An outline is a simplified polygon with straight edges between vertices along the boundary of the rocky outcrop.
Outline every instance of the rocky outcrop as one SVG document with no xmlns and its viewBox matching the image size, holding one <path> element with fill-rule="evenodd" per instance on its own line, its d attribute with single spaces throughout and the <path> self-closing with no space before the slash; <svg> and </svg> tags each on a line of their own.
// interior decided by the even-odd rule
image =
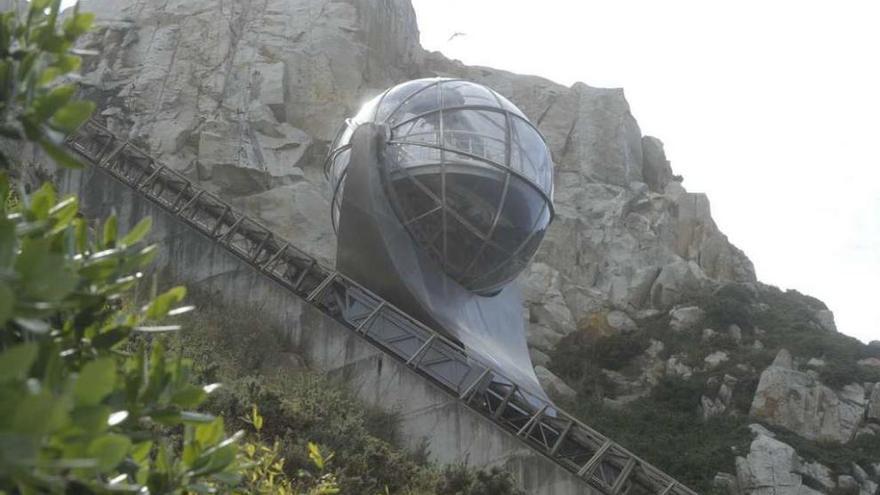
<svg viewBox="0 0 880 495">
<path fill-rule="evenodd" d="M 880 384 L 874 384 L 871 390 L 870 398 L 868 403 L 867 414 L 867 420 L 880 424 Z"/>
<path fill-rule="evenodd" d="M 523 276 L 528 316 L 535 342 L 552 341 L 576 329 L 574 323 L 608 304 L 628 311 L 654 306 L 666 309 L 680 300 L 682 295 L 717 281 L 753 281 L 755 276 L 750 261 L 728 241 L 713 222 L 706 195 L 688 193 L 674 176 L 660 140 L 642 135 L 621 89 L 594 88 L 581 83 L 567 88 L 542 78 L 465 65 L 420 49 L 415 15 L 408 0 L 244 0 L 232 3 L 209 0 L 154 2 L 143 0 L 83 0 L 83 8 L 99 13 L 98 27 L 85 44 L 101 54 L 86 60 L 84 81 L 110 127 L 146 147 L 161 160 L 261 218 L 269 227 L 290 235 L 322 259 L 332 262 L 336 251 L 329 218 L 329 195 L 322 173 L 322 158 L 336 129 L 363 101 L 397 82 L 417 77 L 446 76 L 467 78 L 494 87 L 521 107 L 547 138 L 557 166 L 555 199 L 557 216 L 534 263 Z"/>
<path fill-rule="evenodd" d="M 751 415 L 768 423 L 786 428 L 810 440 L 844 443 L 852 439 L 859 427 L 865 414 L 868 404 L 864 387 L 855 383 L 836 391 L 821 383 L 814 374 L 797 370 L 789 353 L 782 349 L 772 365 L 763 371 L 751 407 Z"/>
<path fill-rule="evenodd" d="M 736 466 L 738 486 L 741 493 L 753 495 L 812 495 L 821 493 L 804 485 L 802 476 L 799 472 L 801 462 L 795 450 L 790 446 L 764 434 L 758 434 L 752 442 L 747 457 L 736 457 Z"/>
<path fill-rule="evenodd" d="M 824 493 L 850 493 L 862 495 L 875 495 L 879 486 L 859 464 L 853 464 L 847 469 L 851 474 L 836 475 L 828 466 L 802 458 L 791 446 L 776 439 L 774 434 L 761 426 L 754 423 L 751 428 L 755 435 L 750 445 L 748 455 L 736 458 L 736 480 L 735 489 L 730 493 L 754 495 L 808 495 Z M 720 473 L 715 479 L 727 486 L 731 486 L 731 481 L 726 479 L 724 473 Z"/>
</svg>

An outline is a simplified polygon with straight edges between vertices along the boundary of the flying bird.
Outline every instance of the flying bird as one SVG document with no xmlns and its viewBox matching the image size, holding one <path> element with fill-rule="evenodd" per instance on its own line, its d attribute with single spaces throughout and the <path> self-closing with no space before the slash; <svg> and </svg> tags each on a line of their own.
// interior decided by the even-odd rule
<svg viewBox="0 0 880 495">
<path fill-rule="evenodd" d="M 449 37 L 448 42 L 460 36 L 466 36 L 466 33 L 462 32 L 455 32 Z"/>
</svg>

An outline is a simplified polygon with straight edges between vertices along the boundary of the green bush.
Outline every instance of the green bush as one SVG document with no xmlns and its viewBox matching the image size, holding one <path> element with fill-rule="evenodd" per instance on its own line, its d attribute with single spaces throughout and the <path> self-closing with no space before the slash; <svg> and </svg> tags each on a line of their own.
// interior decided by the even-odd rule
<svg viewBox="0 0 880 495">
<path fill-rule="evenodd" d="M 751 329 L 753 325 L 753 316 L 751 308 L 756 299 L 754 294 L 742 285 L 736 284 L 729 284 L 722 287 L 710 295 L 703 297 L 698 303 L 706 311 L 706 324 L 719 330 L 723 330 L 734 324 L 745 330 Z"/>
<path fill-rule="evenodd" d="M 156 253 L 154 246 L 143 246 L 138 242 L 149 231 L 150 222 L 145 220 L 125 235 L 118 235 L 115 217 L 108 218 L 95 235 L 79 215 L 76 197 L 59 200 L 48 184 L 31 196 L 23 195 L 16 209 L 6 211 L 9 183 L 0 175 L 0 366 L 0 490 L 9 493 L 61 492 L 100 493 L 110 490 L 147 488 L 153 493 L 170 493 L 238 482 L 236 436 L 226 437 L 223 419 L 194 411 L 215 387 L 194 385 L 190 362 L 166 353 L 159 334 L 178 329 L 159 321 L 189 309 L 176 307 L 186 294 L 182 287 L 174 288 L 149 300 L 141 307 L 127 308 L 123 303 Z"/>
<path fill-rule="evenodd" d="M 680 378 L 667 376 L 661 379 L 657 385 L 651 390 L 651 398 L 657 403 L 672 411 L 696 414 L 700 405 L 700 399 L 704 391 L 704 386 L 701 380 L 697 379 L 684 380 Z"/>
<path fill-rule="evenodd" d="M 9 11 L 0 13 L 0 137 L 19 143 L 34 142 L 59 164 L 71 167 L 80 167 L 64 148 L 63 141 L 67 134 L 73 131 L 89 118 L 94 108 L 94 103 L 75 99 L 76 85 L 69 82 L 71 74 L 76 72 L 81 64 L 81 59 L 73 48 L 78 38 L 90 29 L 94 15 L 78 12 L 78 5 L 63 23 L 59 22 L 61 0 L 31 0 L 27 6 L 12 2 L 16 7 Z M 11 168 L 11 159 L 0 148 L 0 170 Z"/>
<path fill-rule="evenodd" d="M 717 417 L 704 422 L 690 406 L 689 394 L 683 393 L 662 394 L 660 402 L 652 397 L 637 400 L 622 408 L 611 408 L 598 401 L 578 400 L 570 405 L 569 409 L 577 416 L 585 419 L 590 425 L 699 493 L 708 493 L 712 486 L 712 480 L 717 472 L 735 472 L 734 457 L 747 454 L 751 436 L 747 426 L 748 418 L 731 416 Z"/>
<path fill-rule="evenodd" d="M 517 489 L 508 473 L 496 467 L 486 470 L 473 471 L 464 464 L 446 466 L 436 491 L 436 495 L 526 495 L 521 490 Z"/>
<path fill-rule="evenodd" d="M 627 366 L 634 358 L 644 353 L 650 342 L 643 332 L 637 332 L 624 334 L 620 333 L 604 336 L 594 336 L 584 331 L 576 331 L 563 338 L 557 345 L 551 355 L 551 368 L 559 372 L 561 376 L 565 376 L 578 380 L 585 372 L 585 366 L 593 366 L 613 370 L 620 370 Z"/>
<path fill-rule="evenodd" d="M 439 475 L 432 469 L 394 445 L 398 421 L 396 416 L 365 405 L 356 399 L 340 384 L 302 368 L 295 363 L 288 365 L 266 366 L 267 362 L 282 363 L 278 356 L 295 356 L 298 350 L 287 341 L 282 329 L 266 324 L 257 309 L 221 303 L 213 293 L 194 291 L 192 297 L 200 309 L 185 319 L 184 329 L 175 336 L 175 346 L 194 361 L 196 374 L 212 381 L 222 381 L 225 386 L 214 394 L 207 406 L 213 412 L 233 419 L 229 423 L 236 428 L 248 428 L 247 418 L 253 406 L 257 405 L 264 420 L 261 433 L 265 447 L 277 443 L 277 454 L 285 459 L 283 472 L 292 480 L 300 472 L 311 468 L 308 443 L 313 442 L 335 455 L 332 470 L 337 477 L 341 493 L 358 494 L 399 493 L 432 493 Z"/>
</svg>

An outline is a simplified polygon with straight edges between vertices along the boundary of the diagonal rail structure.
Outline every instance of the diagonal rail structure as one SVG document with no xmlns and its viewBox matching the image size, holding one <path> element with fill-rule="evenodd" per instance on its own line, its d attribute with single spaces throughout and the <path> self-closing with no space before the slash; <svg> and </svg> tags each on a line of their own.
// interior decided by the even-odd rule
<svg viewBox="0 0 880 495">
<path fill-rule="evenodd" d="M 82 157 L 172 214 L 177 219 L 210 238 L 266 276 L 317 308 L 386 353 L 401 361 L 534 449 L 575 475 L 592 488 L 608 495 L 697 495 L 692 490 L 556 406 L 526 392 L 496 370 L 470 355 L 458 345 L 408 315 L 359 284 L 317 262 L 314 258 L 177 172 L 162 164 L 128 141 L 118 137 L 97 121 L 90 120 L 68 139 L 67 145 Z"/>
</svg>

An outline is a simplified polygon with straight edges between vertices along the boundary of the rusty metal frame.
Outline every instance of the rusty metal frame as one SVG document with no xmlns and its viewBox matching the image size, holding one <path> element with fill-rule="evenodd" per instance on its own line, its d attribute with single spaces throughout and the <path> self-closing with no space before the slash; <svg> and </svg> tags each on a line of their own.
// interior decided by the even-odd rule
<svg viewBox="0 0 880 495">
<path fill-rule="evenodd" d="M 608 495 L 629 494 L 692 495 L 696 493 L 556 406 L 526 392 L 493 368 L 470 355 L 458 345 L 414 319 L 359 284 L 318 263 L 316 259 L 277 236 L 267 227 L 237 210 L 215 195 L 206 191 L 178 172 L 161 164 L 126 140 L 119 138 L 98 122 L 91 119 L 67 140 L 68 146 L 88 162 L 139 193 L 197 231 L 209 237 L 261 273 L 319 309 L 394 358 L 407 365 L 503 429 L 518 437 L 527 445 L 580 478 L 592 489 Z M 424 359 L 429 352 L 437 354 L 434 358 Z"/>
</svg>

